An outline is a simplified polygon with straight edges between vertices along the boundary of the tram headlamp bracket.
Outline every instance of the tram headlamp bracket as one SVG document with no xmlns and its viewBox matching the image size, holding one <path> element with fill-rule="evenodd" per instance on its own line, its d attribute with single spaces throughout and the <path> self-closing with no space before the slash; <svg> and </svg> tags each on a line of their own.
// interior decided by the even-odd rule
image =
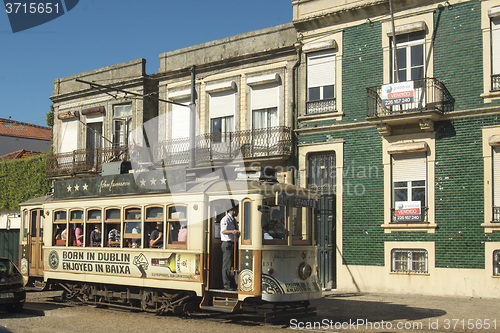
<svg viewBox="0 0 500 333">
<path fill-rule="evenodd" d="M 304 262 L 300 264 L 298 270 L 299 277 L 304 280 L 308 279 L 312 274 L 312 267 L 308 264 Z"/>
</svg>

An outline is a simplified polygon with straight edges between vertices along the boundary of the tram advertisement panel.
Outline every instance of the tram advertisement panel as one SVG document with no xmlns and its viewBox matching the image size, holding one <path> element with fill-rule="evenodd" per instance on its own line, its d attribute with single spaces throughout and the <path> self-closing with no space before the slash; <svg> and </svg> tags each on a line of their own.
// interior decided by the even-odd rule
<svg viewBox="0 0 500 333">
<path fill-rule="evenodd" d="M 188 253 L 157 252 L 151 253 L 146 252 L 108 251 L 101 251 L 81 249 L 52 249 L 46 252 L 46 269 L 51 271 L 73 273 L 77 273 L 120 276 L 132 277 L 197 281 L 201 281 L 200 276 L 200 254 Z"/>
</svg>

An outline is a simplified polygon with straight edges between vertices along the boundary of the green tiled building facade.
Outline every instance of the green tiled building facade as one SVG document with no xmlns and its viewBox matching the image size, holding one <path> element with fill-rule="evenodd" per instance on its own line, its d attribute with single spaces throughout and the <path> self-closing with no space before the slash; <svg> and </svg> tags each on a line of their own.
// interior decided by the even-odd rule
<svg viewBox="0 0 500 333">
<path fill-rule="evenodd" d="M 298 106 L 297 125 L 299 181 L 302 186 L 318 187 L 325 196 L 335 194 L 333 212 L 335 270 L 326 274 L 326 287 L 358 291 L 410 292 L 441 295 L 471 295 L 493 297 L 500 293 L 500 217 L 495 208 L 500 202 L 500 164 L 496 149 L 500 143 L 500 85 L 495 83 L 500 38 L 497 40 L 496 24 L 500 9 L 500 1 L 434 1 L 393 1 L 398 65 L 394 59 L 393 32 L 389 4 L 375 1 L 353 1 L 348 4 L 317 0 L 313 1 L 294 1 L 294 23 L 301 37 L 302 51 L 298 89 Z M 400 73 L 400 81 L 413 81 L 413 102 L 384 107 L 383 89 L 397 89 L 396 65 Z M 314 80 L 316 56 L 335 64 L 335 80 Z M 329 84 L 334 86 L 336 107 L 318 112 L 310 105 L 321 102 L 325 95 L 315 96 L 315 89 L 324 90 Z M 321 173 L 326 167 L 317 156 L 334 155 L 334 169 L 328 174 Z M 420 213 L 409 222 L 406 217 L 412 204 L 417 205 Z M 321 185 L 329 176 L 336 185 L 332 189 Z"/>
</svg>

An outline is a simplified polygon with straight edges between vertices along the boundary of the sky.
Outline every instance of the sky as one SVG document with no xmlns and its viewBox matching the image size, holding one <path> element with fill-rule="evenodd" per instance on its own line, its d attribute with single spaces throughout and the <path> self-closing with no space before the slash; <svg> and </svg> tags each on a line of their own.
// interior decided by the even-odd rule
<svg viewBox="0 0 500 333">
<path fill-rule="evenodd" d="M 38 125 L 46 126 L 46 115 L 50 110 L 54 79 L 60 78 L 140 58 L 146 58 L 146 74 L 157 73 L 159 68 L 159 54 L 166 52 L 239 34 L 292 22 L 292 0 L 254 0 L 250 1 L 230 0 L 80 0 L 76 7 L 58 18 L 33 28 L 15 33 L 12 32 L 8 17 L 2 7 L 0 14 L 0 99 L 2 103 L 0 109 L 0 118 L 6 118 Z"/>
</svg>

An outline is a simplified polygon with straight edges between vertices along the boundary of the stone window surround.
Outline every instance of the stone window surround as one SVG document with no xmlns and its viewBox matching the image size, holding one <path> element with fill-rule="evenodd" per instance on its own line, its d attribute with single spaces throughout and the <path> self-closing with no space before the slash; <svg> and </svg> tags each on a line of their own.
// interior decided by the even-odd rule
<svg viewBox="0 0 500 333">
<path fill-rule="evenodd" d="M 494 231 L 500 231 L 500 223 L 492 223 L 493 215 L 493 164 L 493 146 L 499 146 L 500 142 L 490 142 L 490 138 L 494 136 L 500 135 L 500 126 L 489 126 L 487 127 L 483 127 L 482 131 L 483 135 L 483 148 L 484 170 L 484 223 L 481 225 L 484 227 L 485 233 L 491 233 Z"/>
<path fill-rule="evenodd" d="M 435 269 L 435 242 L 384 242 L 384 252 L 385 262 L 384 267 L 387 274 L 396 275 L 409 276 L 407 275 L 423 276 L 421 277 L 429 276 L 433 274 Z M 393 272 L 391 271 L 392 265 L 392 251 L 393 249 L 423 250 L 427 250 L 427 263 L 428 273 L 407 273 Z"/>
<path fill-rule="evenodd" d="M 495 7 L 500 6 L 500 0 L 482 0 L 481 3 L 481 27 L 483 39 L 483 92 L 481 95 L 485 103 L 489 103 L 496 99 L 500 98 L 500 91 L 492 92 L 491 89 L 491 29 L 489 11 Z"/>
</svg>

